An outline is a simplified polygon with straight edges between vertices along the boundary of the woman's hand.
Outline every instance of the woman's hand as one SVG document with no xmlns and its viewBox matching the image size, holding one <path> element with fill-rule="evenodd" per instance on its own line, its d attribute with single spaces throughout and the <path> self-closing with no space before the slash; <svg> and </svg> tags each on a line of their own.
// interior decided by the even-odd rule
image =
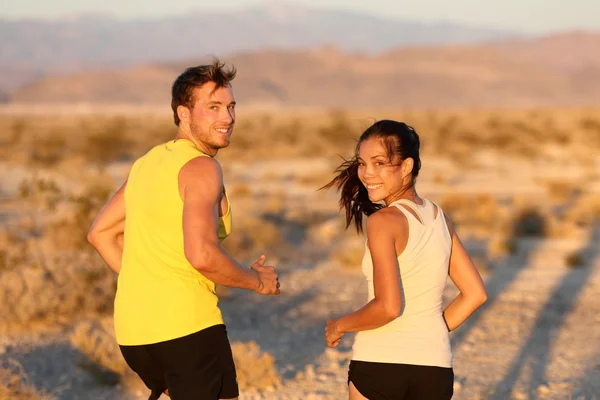
<svg viewBox="0 0 600 400">
<path fill-rule="evenodd" d="M 338 346 L 344 333 L 340 333 L 337 329 L 337 320 L 328 320 L 325 329 L 325 337 L 328 347 L 333 348 Z"/>
</svg>

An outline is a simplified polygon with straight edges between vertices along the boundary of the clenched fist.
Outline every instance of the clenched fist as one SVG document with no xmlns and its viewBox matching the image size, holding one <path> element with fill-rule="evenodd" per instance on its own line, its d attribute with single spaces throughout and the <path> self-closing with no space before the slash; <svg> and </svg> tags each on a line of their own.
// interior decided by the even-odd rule
<svg viewBox="0 0 600 400">
<path fill-rule="evenodd" d="M 253 264 L 252 263 L 251 269 L 254 270 L 257 275 L 259 283 L 258 287 L 254 289 L 257 293 L 265 295 L 276 295 L 280 294 L 280 286 L 277 273 L 276 274 L 274 266 L 264 265 L 266 258 L 264 255 L 261 255 L 259 259 Z"/>
</svg>

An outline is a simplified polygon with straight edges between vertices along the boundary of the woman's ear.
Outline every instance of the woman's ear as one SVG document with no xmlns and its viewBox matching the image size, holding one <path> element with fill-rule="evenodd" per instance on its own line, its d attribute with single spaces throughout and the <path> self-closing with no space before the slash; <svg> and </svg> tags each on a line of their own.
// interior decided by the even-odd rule
<svg viewBox="0 0 600 400">
<path fill-rule="evenodd" d="M 402 164 L 402 175 L 405 176 L 409 175 L 412 171 L 414 166 L 414 162 L 413 158 L 409 157 L 404 160 Z"/>
</svg>

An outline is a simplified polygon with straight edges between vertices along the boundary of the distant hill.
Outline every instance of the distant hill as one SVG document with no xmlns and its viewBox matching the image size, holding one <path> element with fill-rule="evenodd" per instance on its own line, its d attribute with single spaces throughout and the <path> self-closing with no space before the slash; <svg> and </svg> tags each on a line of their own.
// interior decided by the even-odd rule
<svg viewBox="0 0 600 400">
<path fill-rule="evenodd" d="M 167 62 L 197 58 L 211 54 L 227 54 L 261 50 L 266 48 L 287 49 L 308 49 L 332 44 L 345 52 L 358 52 L 372 54 L 407 45 L 427 45 L 447 43 L 473 43 L 515 36 L 514 32 L 465 26 L 457 24 L 429 24 L 412 21 L 382 18 L 364 13 L 313 9 L 293 4 L 276 2 L 229 12 L 197 12 L 163 19 L 121 20 L 105 16 L 86 15 L 58 20 L 0 20 L 0 90 L 11 90 L 21 84 L 41 75 L 76 72 L 91 68 L 95 69 L 130 66 L 142 63 Z"/>
<path fill-rule="evenodd" d="M 485 106 L 567 106 L 600 105 L 600 53 L 594 50 L 600 48 L 600 34 L 586 33 L 573 33 L 533 39 L 518 39 L 486 44 L 403 47 L 376 55 L 348 53 L 331 46 L 310 50 L 270 50 L 238 53 L 222 59 L 235 65 L 240 69 L 234 85 L 237 100 L 242 104 L 269 104 L 282 106 L 373 107 L 407 106 L 412 107 Z M 10 94 L 13 102 L 40 103 L 78 102 L 101 103 L 169 104 L 170 87 L 175 77 L 187 66 L 205 62 L 208 58 L 196 58 L 185 62 L 153 64 L 64 76 L 49 77 L 24 85 Z"/>
</svg>

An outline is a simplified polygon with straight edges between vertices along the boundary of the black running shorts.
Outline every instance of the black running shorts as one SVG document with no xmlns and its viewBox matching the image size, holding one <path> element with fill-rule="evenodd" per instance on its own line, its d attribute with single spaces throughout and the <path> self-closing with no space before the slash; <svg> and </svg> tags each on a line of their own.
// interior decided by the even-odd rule
<svg viewBox="0 0 600 400">
<path fill-rule="evenodd" d="M 168 388 L 171 400 L 211 400 L 236 398 L 239 394 L 233 357 L 225 326 L 221 324 L 207 328 L 193 334 L 179 338 L 154 344 L 134 346 L 120 346 L 124 358 L 133 371 L 137 373 L 145 384 L 152 392 L 148 400 L 156 400 Z"/>
<path fill-rule="evenodd" d="M 426 366 L 357 361 L 352 360 L 349 367 L 348 384 L 352 382 L 358 391 L 365 397 L 371 400 L 447 400 L 452 399 L 454 375 L 453 369 L 434 366 Z"/>
</svg>

